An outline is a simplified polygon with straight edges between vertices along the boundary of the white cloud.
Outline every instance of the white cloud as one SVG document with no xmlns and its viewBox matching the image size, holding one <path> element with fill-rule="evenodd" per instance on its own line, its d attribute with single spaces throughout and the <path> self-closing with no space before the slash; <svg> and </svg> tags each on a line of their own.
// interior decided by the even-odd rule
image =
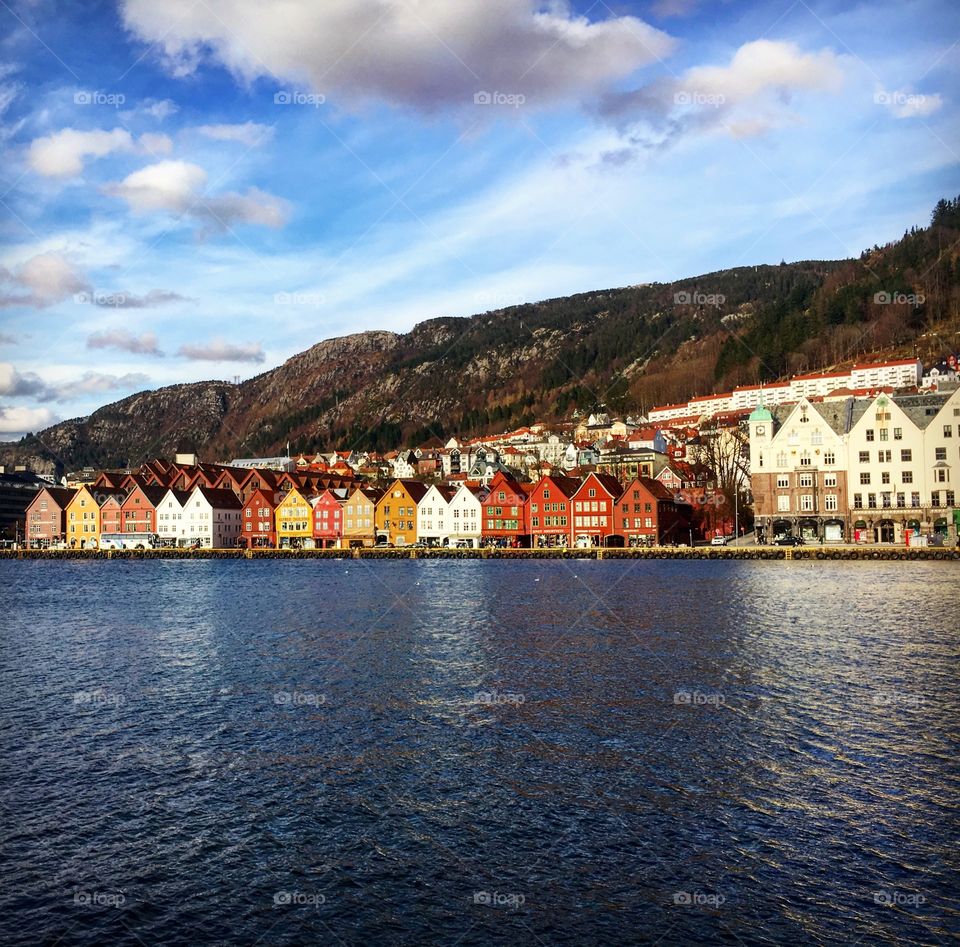
<svg viewBox="0 0 960 947">
<path fill-rule="evenodd" d="M 43 176 L 59 178 L 74 177 L 82 173 L 85 159 L 90 157 L 97 158 L 119 151 L 130 152 L 135 150 L 133 140 L 129 132 L 124 129 L 116 128 L 111 131 L 97 130 L 84 131 L 68 128 L 44 137 L 36 139 L 31 143 L 28 154 L 28 162 L 33 171 Z"/>
<path fill-rule="evenodd" d="M 86 346 L 90 349 L 115 349 L 135 354 L 143 354 L 161 357 L 164 353 L 159 349 L 157 337 L 152 333 L 145 333 L 137 335 L 122 329 L 112 329 L 94 333 L 87 338 Z"/>
<path fill-rule="evenodd" d="M 12 437 L 20 437 L 26 433 L 40 430 L 52 424 L 56 419 L 52 411 L 46 408 L 31 408 L 6 406 L 0 405 L 0 433 Z"/>
<path fill-rule="evenodd" d="M 262 363 L 266 358 L 260 343 L 240 344 L 229 343 L 221 340 L 215 340 L 208 343 L 182 345 L 178 351 L 179 355 L 191 360 L 245 362 Z"/>
<path fill-rule="evenodd" d="M 246 82 L 265 75 L 299 86 L 306 85 L 330 98 L 354 104 L 375 100 L 427 111 L 472 103 L 472 94 L 482 90 L 524 94 L 532 106 L 587 99 L 640 68 L 670 54 L 675 40 L 633 16 L 621 16 L 595 22 L 573 14 L 566 3 L 531 0 L 379 0 L 359 4 L 356 0 L 287 0 L 282 10 L 244 0 L 223 0 L 215 6 L 184 0 L 124 0 L 123 15 L 127 27 L 144 42 L 156 44 L 175 75 L 189 75 L 206 55 L 214 58 Z"/>
<path fill-rule="evenodd" d="M 804 53 L 795 43 L 763 39 L 746 43 L 737 50 L 726 66 L 694 66 L 678 77 L 660 80 L 645 87 L 606 96 L 600 106 L 600 113 L 626 131 L 631 146 L 662 147 L 682 134 L 721 128 L 736 138 L 754 137 L 796 120 L 789 110 L 790 99 L 798 93 L 835 91 L 842 84 L 844 76 L 839 57 L 830 49 Z M 617 162 L 622 163 L 623 155 L 617 151 Z"/>
<path fill-rule="evenodd" d="M 0 363 L 0 396 L 11 397 L 28 397 L 40 401 L 67 401 L 93 394 L 119 389 L 131 389 L 144 386 L 149 380 L 147 376 L 139 373 L 128 373 L 120 376 L 89 371 L 85 373 L 78 379 L 57 384 L 51 384 L 43 381 L 39 376 L 32 372 L 20 373 L 9 363 Z"/>
<path fill-rule="evenodd" d="M 86 277 L 59 253 L 51 252 L 33 256 L 13 271 L 0 266 L 0 308 L 20 305 L 41 308 L 50 306 L 80 292 L 87 291 L 91 288 Z"/>
<path fill-rule="evenodd" d="M 267 142 L 273 137 L 273 127 L 249 121 L 241 124 L 221 124 L 198 126 L 197 131 L 206 137 L 218 141 L 239 142 L 251 148 Z"/>
<path fill-rule="evenodd" d="M 287 212 L 286 203 L 274 196 L 252 187 L 244 194 L 233 192 L 210 196 L 204 194 L 208 176 L 201 166 L 182 161 L 163 161 L 143 168 L 129 175 L 122 181 L 107 185 L 104 190 L 109 194 L 123 199 L 134 212 L 167 212 L 176 215 L 186 215 L 203 220 L 208 230 L 224 230 L 236 223 L 248 223 L 277 228 L 285 223 Z"/>
</svg>

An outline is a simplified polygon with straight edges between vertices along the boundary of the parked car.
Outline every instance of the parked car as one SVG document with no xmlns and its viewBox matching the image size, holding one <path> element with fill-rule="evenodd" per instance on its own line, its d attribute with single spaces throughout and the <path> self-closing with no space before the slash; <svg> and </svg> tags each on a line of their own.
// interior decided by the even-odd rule
<svg viewBox="0 0 960 947">
<path fill-rule="evenodd" d="M 711 545 L 716 546 L 723 546 L 727 545 L 729 541 L 729 537 L 721 535 L 716 535 L 711 540 Z"/>
<path fill-rule="evenodd" d="M 788 535 L 775 538 L 773 541 L 773 545 L 780 546 L 800 546 L 804 544 L 803 538 Z"/>
</svg>

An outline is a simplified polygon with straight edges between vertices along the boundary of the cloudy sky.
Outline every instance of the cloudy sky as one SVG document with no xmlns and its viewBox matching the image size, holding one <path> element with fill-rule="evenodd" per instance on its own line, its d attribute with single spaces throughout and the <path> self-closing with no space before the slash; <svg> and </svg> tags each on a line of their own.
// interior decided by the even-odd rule
<svg viewBox="0 0 960 947">
<path fill-rule="evenodd" d="M 0 438 L 10 439 L 148 387 L 211 378 L 249 377 L 326 338 L 370 328 L 405 330 L 426 317 L 460 315 L 586 290 L 677 278 L 743 264 L 851 256 L 925 222 L 936 199 L 957 194 L 960 6 L 947 2 L 614 2 L 507 0 L 161 0 L 84 3 L 2 0 L 0 24 Z"/>
</svg>

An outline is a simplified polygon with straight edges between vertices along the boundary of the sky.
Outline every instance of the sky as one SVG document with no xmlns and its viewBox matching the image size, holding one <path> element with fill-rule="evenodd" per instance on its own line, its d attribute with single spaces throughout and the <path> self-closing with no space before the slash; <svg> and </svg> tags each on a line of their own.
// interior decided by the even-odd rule
<svg viewBox="0 0 960 947">
<path fill-rule="evenodd" d="M 142 390 L 193 380 L 251 378 L 321 340 L 369 329 L 407 330 L 424 319 L 473 313 L 589 290 L 678 279 L 738 265 L 849 257 L 927 223 L 935 200 L 959 193 L 960 6 L 946 2 L 592 2 L 513 0 L 183 0 L 55 3 L 44 0 L 0 0 L 0 437 L 9 441 Z"/>
</svg>

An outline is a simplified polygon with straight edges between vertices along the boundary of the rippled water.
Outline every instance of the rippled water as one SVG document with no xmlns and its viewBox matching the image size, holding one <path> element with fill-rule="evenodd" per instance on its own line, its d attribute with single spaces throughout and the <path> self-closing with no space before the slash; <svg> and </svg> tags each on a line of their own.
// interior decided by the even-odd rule
<svg viewBox="0 0 960 947">
<path fill-rule="evenodd" d="M 4 864 L 0 924 L 4 943 L 113 944 L 526 944 L 938 944 L 960 935 L 958 621 L 960 570 L 952 564 L 641 561 L 621 562 L 360 561 L 0 562 Z"/>
</svg>

